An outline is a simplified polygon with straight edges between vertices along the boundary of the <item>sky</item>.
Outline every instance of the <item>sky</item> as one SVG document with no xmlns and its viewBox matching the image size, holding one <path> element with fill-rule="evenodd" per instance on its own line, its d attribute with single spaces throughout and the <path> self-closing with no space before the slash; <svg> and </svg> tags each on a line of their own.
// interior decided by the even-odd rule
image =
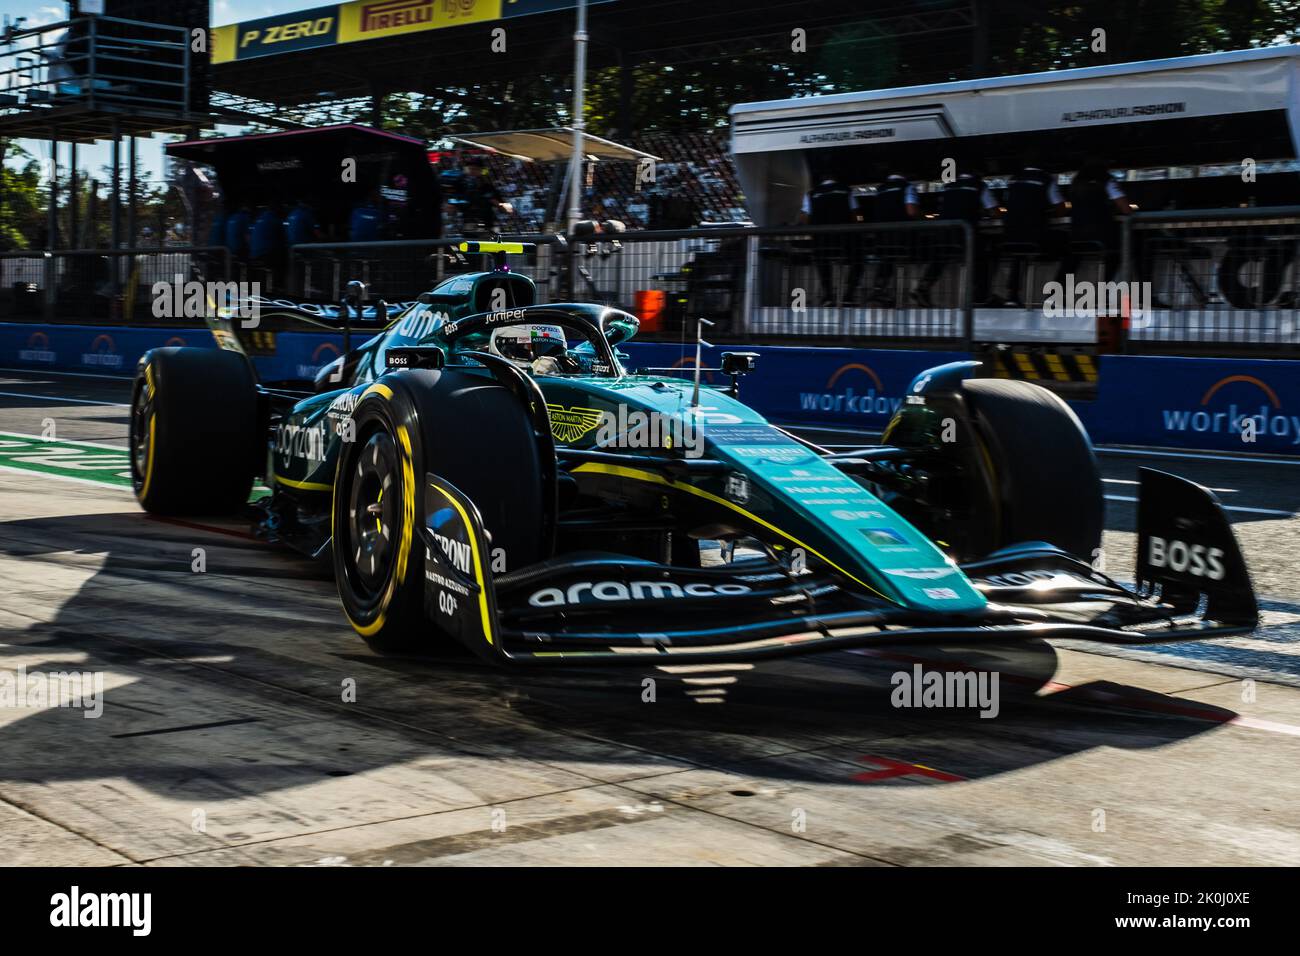
<svg viewBox="0 0 1300 956">
<path fill-rule="evenodd" d="M 325 5 L 328 0 L 219 0 L 211 4 L 211 25 L 216 26 Z M 20 0 L 0 0 L 0 22 L 8 22 L 18 17 L 26 17 L 25 27 L 59 23 L 67 18 L 67 3 L 39 0 L 24 2 Z M 102 178 L 102 168 L 111 162 L 111 147 L 106 140 L 93 146 L 78 146 L 78 168 Z M 138 145 L 140 164 L 157 181 L 161 180 L 163 167 L 162 138 L 156 136 L 149 139 L 139 138 Z M 37 160 L 49 160 L 49 142 L 37 140 L 18 140 L 19 144 Z M 59 149 L 59 160 L 65 178 L 70 148 L 65 143 Z M 240 127 L 219 127 L 218 131 L 227 134 L 237 133 Z M 126 164 L 126 146 L 124 142 L 122 150 L 122 163 Z M 11 158 L 6 161 L 10 166 L 21 165 Z"/>
</svg>

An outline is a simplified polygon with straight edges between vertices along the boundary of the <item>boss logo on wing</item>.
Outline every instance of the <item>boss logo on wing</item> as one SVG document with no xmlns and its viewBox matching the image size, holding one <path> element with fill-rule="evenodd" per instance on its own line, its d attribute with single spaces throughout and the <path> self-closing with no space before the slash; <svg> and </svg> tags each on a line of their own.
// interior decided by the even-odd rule
<svg viewBox="0 0 1300 956">
<path fill-rule="evenodd" d="M 555 587 L 542 589 L 529 596 L 528 603 L 535 607 L 552 607 L 609 602 L 655 599 L 680 599 L 686 597 L 715 597 L 736 596 L 752 593 L 749 586 L 736 583 L 713 584 L 697 582 L 683 585 L 668 581 L 645 582 L 641 581 L 628 582 L 603 581 L 599 582 L 578 582 L 565 589 Z"/>
<path fill-rule="evenodd" d="M 1222 580 L 1227 573 L 1223 563 L 1224 551 L 1220 548 L 1188 543 L 1177 539 L 1168 539 L 1152 535 L 1148 540 L 1147 562 L 1154 568 L 1166 568 L 1175 572 L 1215 580 Z"/>
</svg>

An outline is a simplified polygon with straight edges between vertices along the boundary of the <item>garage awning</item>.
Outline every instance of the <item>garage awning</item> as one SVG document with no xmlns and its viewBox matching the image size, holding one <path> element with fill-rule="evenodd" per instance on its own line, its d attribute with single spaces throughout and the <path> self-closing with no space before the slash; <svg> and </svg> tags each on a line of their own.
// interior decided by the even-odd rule
<svg viewBox="0 0 1300 956">
<path fill-rule="evenodd" d="M 523 160 L 541 162 L 567 161 L 571 158 L 574 130 L 566 126 L 549 129 L 475 133 L 450 137 L 456 142 Z M 662 162 L 660 157 L 595 136 L 583 134 L 584 153 L 587 159 L 598 161 L 621 160 L 633 161 L 645 158 Z"/>
</svg>

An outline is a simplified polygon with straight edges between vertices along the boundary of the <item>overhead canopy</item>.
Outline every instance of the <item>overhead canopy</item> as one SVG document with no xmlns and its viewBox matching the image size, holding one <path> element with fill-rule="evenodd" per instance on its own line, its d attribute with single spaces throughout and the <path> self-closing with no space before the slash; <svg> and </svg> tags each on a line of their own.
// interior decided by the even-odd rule
<svg viewBox="0 0 1300 956">
<path fill-rule="evenodd" d="M 751 211 L 761 223 L 781 222 L 795 213 L 812 176 L 832 171 L 851 183 L 877 181 L 893 171 L 921 180 L 936 180 L 945 157 L 986 174 L 1014 172 L 1031 153 L 1043 167 L 1066 172 L 1091 155 L 1117 168 L 1189 166 L 1296 158 L 1300 132 L 1300 48 L 1286 46 L 910 87 L 735 105 L 732 109 L 732 147 Z"/>
<path fill-rule="evenodd" d="M 304 130 L 193 140 L 165 145 L 166 155 L 208 165 L 215 169 L 227 214 L 245 206 L 251 213 L 260 208 L 289 208 L 300 202 L 310 206 L 327 238 L 345 239 L 351 214 L 358 204 L 371 202 L 383 212 L 387 238 L 424 238 L 439 235 L 441 194 L 439 181 L 429 164 L 424 141 L 355 124 L 346 124 Z M 340 175 L 352 161 L 351 176 Z"/>
<path fill-rule="evenodd" d="M 553 129 L 474 133 L 451 138 L 457 142 L 520 159 L 539 162 L 568 161 L 572 154 L 574 130 L 568 127 L 558 127 Z M 661 162 L 660 157 L 598 137 L 583 134 L 584 154 L 591 160 L 637 160 L 645 158 Z"/>
<path fill-rule="evenodd" d="M 326 149 L 354 151 L 340 156 L 384 149 L 413 150 L 423 155 L 424 140 L 356 124 L 339 124 L 331 126 L 289 131 L 196 139 L 166 145 L 165 150 L 170 155 L 189 160 L 215 164 L 229 157 L 249 155 L 261 160 L 278 153 L 300 159 L 304 152 Z"/>
</svg>

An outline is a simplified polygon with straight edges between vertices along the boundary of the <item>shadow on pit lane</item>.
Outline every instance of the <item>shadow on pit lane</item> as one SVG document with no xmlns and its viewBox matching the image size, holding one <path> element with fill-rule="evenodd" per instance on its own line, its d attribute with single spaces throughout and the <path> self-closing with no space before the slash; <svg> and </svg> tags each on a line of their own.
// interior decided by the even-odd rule
<svg viewBox="0 0 1300 956">
<path fill-rule="evenodd" d="M 1197 719 L 1179 711 L 1180 701 L 1134 688 L 1090 685 L 1036 697 L 1057 670 L 1056 652 L 1043 641 L 955 648 L 925 646 L 799 657 L 753 665 L 714 665 L 692 668 L 500 669 L 455 650 L 423 658 L 373 656 L 347 626 L 320 566 L 250 540 L 120 513 L 0 523 L 0 557 L 55 562 L 67 551 L 104 555 L 103 565 L 47 621 L 0 631 L 0 668 L 12 670 L 15 655 L 50 654 L 28 671 L 68 671 L 70 653 L 86 653 L 89 667 L 130 674 L 131 682 L 106 692 L 105 718 L 93 723 L 67 711 L 37 710 L 0 732 L 0 778 L 37 783 L 116 776 L 181 799 L 228 798 L 233 793 L 268 792 L 456 751 L 490 758 L 600 765 L 593 773 L 613 778 L 620 764 L 698 765 L 791 781 L 847 783 L 885 758 L 975 780 L 1102 747 L 1157 748 L 1204 732 L 1234 714 L 1201 706 Z M 917 668 L 998 673 L 997 717 L 982 719 L 977 711 L 895 706 L 895 676 Z M 359 702 L 353 710 L 339 702 L 340 679 L 355 678 Z M 192 547 L 206 548 L 207 574 L 189 573 Z M 910 776 L 891 783 L 930 783 Z"/>
</svg>

